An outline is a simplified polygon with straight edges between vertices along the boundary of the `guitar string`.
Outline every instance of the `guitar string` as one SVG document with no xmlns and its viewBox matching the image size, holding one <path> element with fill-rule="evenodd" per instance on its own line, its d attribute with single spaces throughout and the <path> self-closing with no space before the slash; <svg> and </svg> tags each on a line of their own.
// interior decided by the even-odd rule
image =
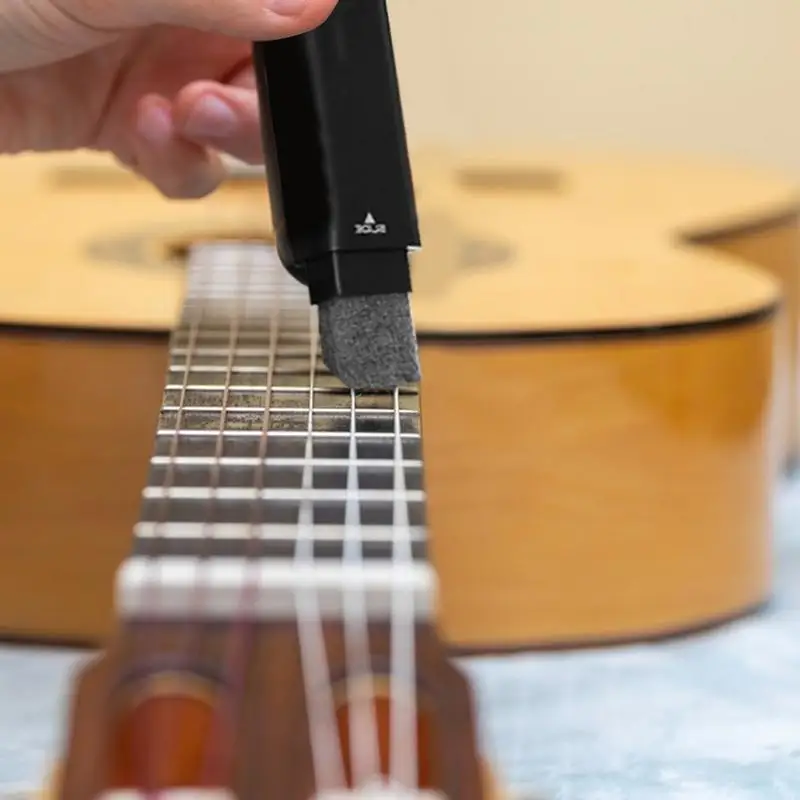
<svg viewBox="0 0 800 800">
<path fill-rule="evenodd" d="M 202 311 L 191 320 L 188 331 L 188 343 L 185 367 L 181 383 L 178 407 L 175 417 L 174 429 L 170 435 L 167 464 L 162 485 L 164 490 L 158 506 L 154 528 L 156 538 L 163 538 L 169 514 L 169 491 L 175 480 L 175 459 L 178 453 L 185 401 L 189 383 L 189 373 L 202 319 Z M 157 759 L 162 750 L 160 746 L 166 738 L 165 726 L 158 725 L 155 719 L 152 725 L 143 725 L 135 739 L 135 761 L 142 764 L 146 792 L 149 800 L 155 800 L 158 793 L 157 780 L 154 775 L 157 769 Z M 149 597 L 155 608 L 161 595 L 161 582 L 157 579 L 161 573 L 158 552 L 155 548 L 152 555 L 146 558 L 147 565 L 140 591 L 144 599 Z M 132 669 L 136 670 L 138 666 L 136 659 L 140 644 L 144 645 L 140 654 L 146 664 L 150 641 L 145 630 L 138 636 L 136 622 L 126 621 L 123 627 L 131 631 Z M 174 331 L 170 338 L 170 351 L 176 338 Z"/>
<path fill-rule="evenodd" d="M 189 328 L 194 334 L 185 350 L 181 396 L 175 414 L 167 473 L 171 478 L 162 482 L 163 506 L 167 515 L 172 498 L 175 468 L 175 459 L 182 435 L 191 431 L 191 425 L 184 426 L 187 405 L 186 396 L 193 362 L 198 356 L 197 341 L 202 331 L 203 322 L 209 311 L 213 300 L 204 284 L 204 272 L 199 265 L 189 264 L 186 295 L 179 331 L 189 322 Z M 200 537 L 203 544 L 194 561 L 196 567 L 189 606 L 200 609 L 207 591 L 209 582 L 203 580 L 203 567 L 210 566 L 211 545 L 214 534 L 214 513 L 219 485 L 221 457 L 228 410 L 228 390 L 238 335 L 238 314 L 234 313 L 229 319 L 225 385 L 214 445 L 214 455 L 208 467 L 209 477 Z M 180 729 L 179 707 L 160 706 L 157 714 L 146 727 L 150 753 L 147 759 L 152 773 L 147 781 L 151 794 L 168 787 L 157 786 L 152 774 L 158 759 L 166 752 L 170 736 Z M 178 664 L 192 664 L 194 659 L 200 656 L 199 650 L 204 626 L 195 620 L 177 629 L 177 636 L 170 650 Z M 161 547 L 154 547 L 154 563 L 157 570 L 159 555 L 167 551 L 164 524 L 157 526 L 156 538 Z M 175 338 L 174 334 L 170 341 L 170 366 L 174 366 Z M 158 604 L 158 596 L 152 596 L 150 600 L 155 608 Z M 237 300 L 245 294 L 240 291 L 234 294 Z"/>
<path fill-rule="evenodd" d="M 391 602 L 391 717 L 391 730 L 390 777 L 396 785 L 416 788 L 418 780 L 417 749 L 417 711 L 416 702 L 414 592 L 403 590 L 402 572 L 413 566 L 405 478 L 399 408 L 399 391 L 395 388 L 393 421 L 394 433 L 394 458 L 393 483 L 395 494 L 393 506 L 393 550 L 392 557 L 395 576 Z"/>
<path fill-rule="evenodd" d="M 220 772 L 225 759 L 233 755 L 225 748 L 234 740 L 236 727 L 240 719 L 245 691 L 248 656 L 255 643 L 256 621 L 248 615 L 248 609 L 255 603 L 259 587 L 258 562 L 254 547 L 259 540 L 258 503 L 257 499 L 251 505 L 247 547 L 245 551 L 242 589 L 228 645 L 224 650 L 221 672 L 224 690 L 217 701 L 203 769 L 203 783 L 210 782 L 216 768 Z M 264 467 L 267 458 L 268 442 L 267 433 L 269 429 L 281 307 L 280 298 L 280 286 L 275 286 L 272 295 L 272 306 L 270 310 L 266 384 L 264 388 L 264 403 L 258 447 L 257 461 L 253 471 L 253 482 L 257 498 L 262 495 L 265 482 Z M 253 251 L 248 249 L 242 252 L 235 263 L 244 266 L 246 274 L 245 287 L 236 296 L 238 301 L 250 296 L 252 278 L 258 265 L 252 257 Z M 232 381 L 232 369 L 226 375 L 223 403 L 228 406 Z M 247 318 L 246 307 L 237 309 L 238 314 Z M 224 448 L 217 461 L 220 469 Z"/>
<path fill-rule="evenodd" d="M 178 330 L 170 337 L 170 372 L 174 370 L 177 338 L 188 328 L 188 339 L 184 349 L 183 378 L 171 433 L 166 467 L 160 488 L 161 494 L 155 525 L 154 537 L 163 547 L 153 547 L 152 555 L 147 558 L 149 566 L 145 573 L 141 590 L 155 609 L 158 605 L 160 594 L 159 569 L 160 557 L 166 538 L 164 529 L 168 522 L 169 513 L 181 436 L 191 431 L 191 426 L 184 428 L 191 371 L 200 349 L 197 345 L 211 298 L 204 287 L 202 269 L 191 265 L 188 271 L 187 294 Z M 238 314 L 234 313 L 229 321 L 226 374 L 215 446 L 215 454 L 209 465 L 210 478 L 206 500 L 206 511 L 203 516 L 201 537 L 205 545 L 196 559 L 197 568 L 190 605 L 200 607 L 208 582 L 202 580 L 202 567 L 210 565 L 210 548 L 214 533 L 213 512 L 220 480 L 220 463 L 229 406 L 229 391 L 238 335 Z M 142 730 L 145 778 L 148 794 L 158 793 L 159 787 L 153 774 L 159 757 L 163 756 L 170 732 L 175 732 L 179 724 L 178 709 L 174 708 L 171 714 L 161 706 L 157 715 Z M 178 658 L 179 663 L 191 663 L 192 646 L 199 644 L 203 625 L 190 623 L 181 629 L 177 641 L 170 649 Z M 240 289 L 234 293 L 237 300 L 247 295 Z M 148 645 L 147 636 L 139 637 Z"/>
<path fill-rule="evenodd" d="M 360 504 L 358 500 L 359 478 L 358 451 L 357 446 L 356 393 L 351 391 L 346 489 L 344 564 L 354 569 L 356 585 L 351 588 L 345 587 L 344 604 L 346 673 L 347 678 L 348 730 L 352 781 L 355 786 L 364 786 L 380 777 L 380 748 L 378 724 L 371 689 L 373 678 L 369 647 L 369 629 L 364 586 L 359 592 L 358 583 L 364 576 L 363 549 L 363 537 L 359 536 L 361 523 Z"/>
<path fill-rule="evenodd" d="M 196 611 L 198 621 L 202 620 L 211 582 L 210 578 L 213 564 L 213 541 L 216 533 L 215 514 L 218 507 L 222 460 L 230 406 L 230 389 L 239 336 L 240 322 L 251 272 L 245 272 L 245 280 L 242 286 L 242 270 L 232 270 L 234 277 L 233 304 L 232 313 L 226 316 L 227 350 L 222 398 L 214 444 L 214 452 L 209 468 L 208 491 L 204 501 L 205 507 L 201 523 L 201 548 L 195 559 L 196 571 L 188 606 Z M 215 268 L 210 252 L 204 257 L 208 258 L 207 266 L 193 265 L 190 270 L 190 281 L 187 313 L 191 313 L 192 303 L 197 302 L 200 314 L 212 311 L 216 325 L 217 314 L 214 307 L 213 276 L 209 275 Z M 218 765 L 221 754 L 213 745 L 220 744 L 214 736 L 224 724 L 222 716 L 229 687 L 222 681 L 214 708 L 215 718 L 209 728 L 208 750 L 201 781 L 210 779 L 213 766 Z M 196 621 L 184 626 L 182 641 L 174 648 L 187 663 L 192 663 L 192 657 L 199 658 L 203 632 L 208 629 L 202 622 Z M 192 298 L 193 290 L 198 294 Z M 204 581 L 204 572 L 208 577 Z"/>
<path fill-rule="evenodd" d="M 298 579 L 295 591 L 295 608 L 312 752 L 312 759 L 318 793 L 339 789 L 345 786 L 345 771 L 336 722 L 336 709 L 318 596 L 313 587 L 314 553 L 313 528 L 313 507 L 310 498 L 313 488 L 314 408 L 316 384 L 316 365 L 319 342 L 314 317 L 310 315 L 309 382 L 306 435 L 301 480 L 301 494 L 297 538 L 295 545 L 295 568 Z"/>
</svg>

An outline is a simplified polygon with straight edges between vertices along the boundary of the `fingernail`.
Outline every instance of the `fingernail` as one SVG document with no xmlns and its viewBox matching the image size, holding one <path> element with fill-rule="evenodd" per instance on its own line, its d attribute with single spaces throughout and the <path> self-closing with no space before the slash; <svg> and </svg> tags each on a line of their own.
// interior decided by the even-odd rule
<svg viewBox="0 0 800 800">
<path fill-rule="evenodd" d="M 305 10 L 308 4 L 306 0 L 268 0 L 268 6 L 270 10 L 277 14 L 285 16 L 297 16 Z"/>
<path fill-rule="evenodd" d="M 222 138 L 230 135 L 236 130 L 238 123 L 237 117 L 233 110 L 222 100 L 212 95 L 204 95 L 195 105 L 184 126 L 184 133 L 191 137 L 198 138 L 210 137 L 215 138 Z"/>
<path fill-rule="evenodd" d="M 139 134 L 150 143 L 158 146 L 162 145 L 171 139 L 173 131 L 171 116 L 168 110 L 158 105 L 152 104 L 139 116 L 137 127 Z"/>
</svg>

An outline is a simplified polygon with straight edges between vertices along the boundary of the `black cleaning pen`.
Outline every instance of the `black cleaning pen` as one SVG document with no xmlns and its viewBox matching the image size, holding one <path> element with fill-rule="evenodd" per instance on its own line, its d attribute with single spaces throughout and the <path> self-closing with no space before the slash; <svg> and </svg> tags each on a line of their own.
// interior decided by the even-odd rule
<svg viewBox="0 0 800 800">
<path fill-rule="evenodd" d="M 418 350 L 408 296 L 411 290 L 409 251 L 421 246 L 403 116 L 394 58 L 386 0 L 340 0 L 329 18 L 314 31 L 285 39 L 254 43 L 254 63 L 260 102 L 266 170 L 278 254 L 287 271 L 308 286 L 311 303 L 318 306 L 322 356 L 329 369 L 352 389 L 387 390 L 419 380 Z"/>
</svg>

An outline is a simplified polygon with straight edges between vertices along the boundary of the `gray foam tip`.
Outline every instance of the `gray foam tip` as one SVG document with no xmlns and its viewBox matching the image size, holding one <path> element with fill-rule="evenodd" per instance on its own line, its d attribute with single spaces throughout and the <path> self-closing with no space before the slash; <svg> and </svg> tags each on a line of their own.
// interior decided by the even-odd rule
<svg viewBox="0 0 800 800">
<path fill-rule="evenodd" d="M 319 331 L 323 359 L 328 368 L 349 388 L 357 390 L 387 391 L 418 381 L 421 375 L 417 342 L 408 296 L 402 294 L 350 297 L 336 297 L 319 305 Z"/>
</svg>

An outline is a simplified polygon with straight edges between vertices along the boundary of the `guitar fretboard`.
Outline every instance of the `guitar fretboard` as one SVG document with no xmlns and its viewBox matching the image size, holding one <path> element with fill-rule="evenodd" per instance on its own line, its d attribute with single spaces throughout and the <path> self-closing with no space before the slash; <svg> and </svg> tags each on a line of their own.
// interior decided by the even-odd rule
<svg viewBox="0 0 800 800">
<path fill-rule="evenodd" d="M 213 600 L 202 613 L 228 614 L 249 574 L 264 588 L 260 614 L 279 614 L 287 605 L 285 594 L 305 569 L 312 583 L 331 594 L 354 579 L 375 593 L 403 579 L 411 590 L 426 596 L 430 580 L 425 550 L 425 511 L 417 388 L 408 386 L 393 393 L 359 393 L 348 390 L 327 370 L 318 352 L 316 311 L 309 303 L 306 289 L 285 272 L 272 248 L 263 244 L 225 244 L 200 246 L 190 254 L 185 305 L 170 345 L 170 362 L 156 439 L 131 557 L 122 569 L 119 582 L 122 614 L 190 613 L 190 595 L 201 583 Z M 377 602 L 372 609 L 379 615 L 386 602 Z M 419 611 L 424 611 L 429 601 L 423 596 Z"/>
</svg>

